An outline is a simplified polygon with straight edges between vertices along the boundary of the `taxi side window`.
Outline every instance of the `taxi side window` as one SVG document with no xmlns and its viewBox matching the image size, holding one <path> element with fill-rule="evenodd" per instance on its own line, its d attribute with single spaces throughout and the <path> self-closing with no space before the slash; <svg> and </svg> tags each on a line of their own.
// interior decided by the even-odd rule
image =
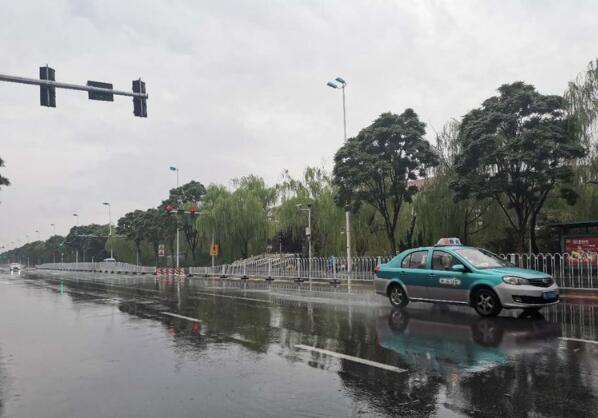
<svg viewBox="0 0 598 418">
<path fill-rule="evenodd" d="M 401 265 L 403 268 L 420 269 L 426 269 L 427 251 L 417 251 L 410 254 L 404 258 Z"/>
<path fill-rule="evenodd" d="M 444 251 L 434 251 L 432 258 L 432 270 L 439 270 L 450 271 L 453 265 L 460 264 L 462 263 L 460 261 L 450 254 Z"/>
</svg>

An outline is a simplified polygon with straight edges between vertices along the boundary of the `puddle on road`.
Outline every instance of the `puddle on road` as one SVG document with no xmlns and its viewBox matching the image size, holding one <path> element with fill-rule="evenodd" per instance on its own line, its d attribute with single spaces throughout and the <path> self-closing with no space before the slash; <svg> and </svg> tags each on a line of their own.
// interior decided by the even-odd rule
<svg viewBox="0 0 598 418">
<path fill-rule="evenodd" d="M 122 382 L 137 382 L 130 395 L 146 406 L 134 405 L 135 413 L 150 416 L 174 415 L 190 408 L 201 408 L 205 415 L 284 416 L 291 411 L 316 416 L 363 414 L 368 416 L 431 415 L 464 415 L 509 416 L 515 408 L 523 414 L 547 415 L 563 409 L 582 416 L 598 407 L 598 390 L 587 375 L 598 363 L 595 350 L 575 342 L 563 342 L 559 337 L 596 339 L 595 322 L 598 310 L 588 305 L 559 305 L 546 310 L 543 318 L 517 318 L 518 312 L 508 312 L 500 318 L 482 319 L 466 308 L 416 304 L 403 311 L 387 308 L 382 297 L 374 305 L 346 303 L 340 298 L 330 299 L 236 288 L 212 290 L 187 281 L 125 280 L 88 280 L 63 278 L 63 302 L 54 301 L 60 277 L 49 281 L 37 279 L 35 288 L 47 292 L 19 296 L 43 309 L 57 309 L 59 325 L 48 316 L 41 325 L 49 331 L 54 327 L 72 327 L 55 331 L 65 340 L 45 340 L 48 360 L 56 366 L 75 368 L 65 376 L 72 402 L 84 409 L 90 387 L 73 383 L 96 379 L 94 397 L 109 398 Z M 94 373 L 76 359 L 79 351 L 88 352 Z M 408 370 L 399 374 L 368 365 L 368 361 Z M 43 397 L 34 398 L 33 403 L 49 402 L 48 408 L 59 409 L 60 402 Z M 129 405 L 125 400 L 106 407 L 116 415 Z M 52 382 L 41 380 L 35 390 L 48 391 Z M 60 357 L 60 344 L 75 345 Z M 296 344 L 319 349 L 310 351 L 295 350 Z M 33 283 L 21 282 L 25 292 Z"/>
</svg>

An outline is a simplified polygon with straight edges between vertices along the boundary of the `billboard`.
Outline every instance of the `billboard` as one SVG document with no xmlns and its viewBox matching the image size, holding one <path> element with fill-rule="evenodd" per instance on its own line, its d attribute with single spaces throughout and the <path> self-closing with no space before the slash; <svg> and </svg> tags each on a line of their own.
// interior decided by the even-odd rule
<svg viewBox="0 0 598 418">
<path fill-rule="evenodd" d="M 565 252 L 570 254 L 567 260 L 571 264 L 590 263 L 594 264 L 598 262 L 598 236 L 585 236 L 583 237 L 564 237 L 564 248 Z"/>
</svg>

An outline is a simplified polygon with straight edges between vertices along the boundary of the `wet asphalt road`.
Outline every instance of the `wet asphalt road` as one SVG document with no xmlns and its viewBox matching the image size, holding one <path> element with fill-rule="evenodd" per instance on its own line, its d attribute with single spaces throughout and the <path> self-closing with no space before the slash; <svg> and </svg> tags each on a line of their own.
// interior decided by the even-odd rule
<svg viewBox="0 0 598 418">
<path fill-rule="evenodd" d="M 0 275 L 0 417 L 188 417 L 453 416 L 499 417 L 510 416 L 596 416 L 598 409 L 598 306 L 565 303 L 546 311 L 543 318 L 518 318 L 519 312 L 512 311 L 497 319 L 482 319 L 466 308 L 414 304 L 404 311 L 391 310 L 383 298 L 350 303 L 342 298 L 303 297 L 289 290 L 221 288 L 216 282 L 156 280 L 152 277 L 87 278 L 70 276 Z"/>
</svg>

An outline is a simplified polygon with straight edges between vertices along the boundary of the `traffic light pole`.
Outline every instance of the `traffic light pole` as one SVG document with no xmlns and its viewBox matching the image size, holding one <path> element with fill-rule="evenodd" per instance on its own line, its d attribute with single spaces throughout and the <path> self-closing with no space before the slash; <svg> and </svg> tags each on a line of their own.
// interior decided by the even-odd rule
<svg viewBox="0 0 598 418">
<path fill-rule="evenodd" d="M 88 80 L 86 85 L 80 85 L 55 81 L 56 70 L 47 66 L 40 67 L 40 75 L 39 79 L 0 74 L 0 81 L 40 86 L 40 105 L 47 107 L 56 107 L 56 89 L 65 89 L 83 91 L 87 91 L 89 100 L 110 101 L 114 101 L 114 95 L 133 97 L 133 112 L 136 117 L 147 117 L 147 104 L 148 94 L 146 93 L 145 84 L 141 79 L 133 80 L 132 85 L 132 91 L 114 90 L 112 84 L 108 83 Z"/>
<path fill-rule="evenodd" d="M 17 83 L 22 84 L 34 85 L 66 89 L 83 91 L 101 93 L 123 96 L 143 98 L 148 99 L 148 93 L 140 93 L 118 90 L 83 85 L 79 85 L 48 80 L 28 78 L 8 75 L 0 74 L 0 81 Z"/>
</svg>

